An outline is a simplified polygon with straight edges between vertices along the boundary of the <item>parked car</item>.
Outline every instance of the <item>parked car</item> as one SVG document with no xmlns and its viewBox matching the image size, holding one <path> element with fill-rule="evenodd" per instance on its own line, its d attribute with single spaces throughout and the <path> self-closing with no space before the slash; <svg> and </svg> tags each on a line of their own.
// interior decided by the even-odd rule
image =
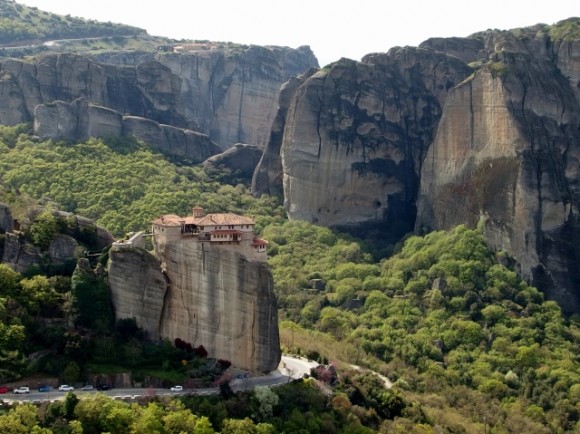
<svg viewBox="0 0 580 434">
<path fill-rule="evenodd" d="M 75 387 L 67 385 L 62 385 L 57 389 L 60 391 L 73 391 Z"/>
<path fill-rule="evenodd" d="M 89 391 L 94 390 L 94 387 L 91 385 L 87 385 L 83 386 L 80 390 L 85 391 Z"/>
<path fill-rule="evenodd" d="M 48 385 L 42 385 L 38 387 L 38 391 L 41 392 L 50 392 L 52 389 L 52 387 Z"/>
<path fill-rule="evenodd" d="M 5 386 L 0 386 L 0 394 L 10 393 L 9 392 L 9 388 Z"/>
<path fill-rule="evenodd" d="M 183 391 L 183 387 L 181 385 L 177 385 L 170 388 L 171 393 L 172 392 L 181 392 Z"/>
<path fill-rule="evenodd" d="M 102 384 L 97 386 L 97 390 L 102 391 L 107 390 L 111 390 L 111 386 L 110 385 Z"/>
<path fill-rule="evenodd" d="M 29 387 L 25 386 L 21 386 L 21 387 L 14 389 L 13 393 L 18 394 L 25 394 L 30 393 L 30 391 Z"/>
</svg>

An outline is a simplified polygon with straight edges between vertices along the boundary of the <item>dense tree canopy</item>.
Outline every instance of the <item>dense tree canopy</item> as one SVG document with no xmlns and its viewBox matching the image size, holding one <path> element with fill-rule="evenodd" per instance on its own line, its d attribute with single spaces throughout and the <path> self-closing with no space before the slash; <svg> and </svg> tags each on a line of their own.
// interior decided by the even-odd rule
<svg viewBox="0 0 580 434">
<path fill-rule="evenodd" d="M 237 212 L 255 215 L 259 229 L 269 222 L 282 220 L 283 212 L 274 199 L 265 196 L 255 200 L 243 186 L 222 185 L 207 178 L 201 169 L 197 168 L 176 166 L 144 146 L 128 141 L 117 141 L 110 146 L 101 140 L 90 139 L 86 142 L 73 145 L 50 142 L 35 142 L 27 134 L 14 138 L 14 128 L 3 127 L 4 134 L 0 129 L 0 151 L 4 155 L 0 164 L 0 182 L 6 186 L 4 196 L 9 199 L 14 190 L 36 199 L 49 198 L 58 204 L 61 209 L 91 218 L 117 235 L 148 228 L 151 221 L 161 215 L 171 213 L 181 215 L 190 214 L 192 205 L 201 205 L 210 212 Z M 45 221 L 39 229 L 37 237 L 41 243 L 48 229 Z"/>
<path fill-rule="evenodd" d="M 578 432 L 580 415 L 580 333 L 576 317 L 564 318 L 559 307 L 517 276 L 513 260 L 504 253 L 489 251 L 479 231 L 460 226 L 451 231 L 408 237 L 393 256 L 376 263 L 366 245 L 353 237 L 303 222 L 285 221 L 283 209 L 273 197 L 252 198 L 245 187 L 221 184 L 198 168 L 175 165 L 138 142 L 91 140 L 77 144 L 41 142 L 25 134 L 24 127 L 0 127 L 0 201 L 8 202 L 17 216 L 23 216 L 26 205 L 41 199 L 59 208 L 89 217 L 118 234 L 145 228 L 161 213 L 189 214 L 196 203 L 213 212 L 227 211 L 255 215 L 261 235 L 269 241 L 268 253 L 280 309 L 282 349 L 336 365 L 338 376 L 315 373 L 318 383 L 310 380 L 272 391 L 259 389 L 249 395 L 228 393 L 221 398 L 184 400 L 184 404 L 155 402 L 139 407 L 115 402 L 71 401 L 34 422 L 46 429 L 64 425 L 69 432 L 91 432 L 89 427 L 108 432 L 292 432 L 443 432 L 550 433 Z M 196 375 L 213 382 L 215 375 L 193 353 L 168 343 L 150 346 L 134 323 L 113 323 L 109 297 L 101 272 L 78 271 L 72 276 L 21 275 L 0 264 L 0 377 L 8 380 L 31 370 L 69 378 L 83 378 L 87 371 L 131 370 L 139 379 L 152 376 L 174 383 Z M 55 224 L 49 211 L 39 216 L 26 234 L 39 246 L 45 246 L 60 226 Z M 29 407 L 0 416 L 18 432 L 33 422 Z M 50 347 L 55 356 L 30 365 L 25 356 Z M 389 391 L 363 368 L 378 370 L 395 384 Z M 363 366 L 354 370 L 349 363 Z"/>
</svg>

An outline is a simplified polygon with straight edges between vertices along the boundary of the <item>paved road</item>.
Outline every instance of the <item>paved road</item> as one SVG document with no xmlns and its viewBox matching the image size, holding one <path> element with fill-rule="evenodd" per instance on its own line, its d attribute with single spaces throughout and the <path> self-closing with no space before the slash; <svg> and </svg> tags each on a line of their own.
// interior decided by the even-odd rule
<svg viewBox="0 0 580 434">
<path fill-rule="evenodd" d="M 275 387 L 287 383 L 292 379 L 302 378 L 305 374 L 309 374 L 311 368 L 319 364 L 305 359 L 287 356 L 283 356 L 278 369 L 265 375 L 232 380 L 230 384 L 233 391 L 246 390 L 261 386 Z M 176 396 L 193 394 L 194 395 L 213 395 L 219 393 L 219 388 L 213 387 L 214 388 L 191 389 L 187 389 L 182 392 L 172 392 L 168 389 L 152 388 L 137 388 L 115 389 L 107 391 L 89 391 L 75 390 L 74 393 L 80 398 L 95 393 L 102 393 L 114 398 L 121 399 L 133 399 L 144 396 Z M 10 403 L 17 401 L 24 402 L 37 402 L 63 400 L 67 393 L 56 390 L 49 392 L 40 392 L 32 390 L 30 394 L 15 394 L 11 393 L 0 395 L 0 400 Z"/>
<path fill-rule="evenodd" d="M 273 387 L 288 383 L 291 379 L 298 379 L 310 374 L 311 369 L 319 365 L 318 363 L 304 358 L 283 355 L 278 369 L 265 375 L 245 378 L 234 378 L 230 383 L 232 390 L 236 391 L 253 389 L 258 386 L 264 386 Z M 172 392 L 168 389 L 154 388 L 137 388 L 115 389 L 99 392 L 107 395 L 115 399 L 134 399 L 145 396 L 151 396 L 214 395 L 219 393 L 219 388 L 214 388 L 187 389 L 182 392 Z M 0 401 L 11 403 L 16 401 L 25 402 L 37 402 L 61 400 L 66 396 L 67 392 L 54 391 L 41 393 L 33 390 L 28 394 L 15 394 L 11 393 L 0 395 Z M 369 371 L 380 377 L 386 388 L 391 388 L 392 384 L 389 379 L 373 371 Z M 90 391 L 75 390 L 74 393 L 80 398 L 97 392 L 96 390 Z M 368 371 L 368 370 L 355 365 L 351 365 L 354 369 Z"/>
</svg>

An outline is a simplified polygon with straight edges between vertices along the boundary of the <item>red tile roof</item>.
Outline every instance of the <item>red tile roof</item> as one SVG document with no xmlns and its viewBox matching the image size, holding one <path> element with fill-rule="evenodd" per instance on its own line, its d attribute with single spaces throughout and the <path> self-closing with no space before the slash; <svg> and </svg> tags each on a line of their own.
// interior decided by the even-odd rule
<svg viewBox="0 0 580 434">
<path fill-rule="evenodd" d="M 163 226 L 181 226 L 182 221 L 185 219 L 181 217 L 173 214 L 168 214 L 170 215 L 165 215 L 153 221 L 153 224 Z"/>
<path fill-rule="evenodd" d="M 256 247 L 257 246 L 266 246 L 268 243 L 269 242 L 265 240 L 257 237 L 253 239 L 252 246 Z"/>
<path fill-rule="evenodd" d="M 194 216 L 180 217 L 173 214 L 165 215 L 153 221 L 153 224 L 164 226 L 180 226 L 182 222 L 188 225 L 194 224 L 200 226 L 248 225 L 253 225 L 255 220 L 251 217 L 242 216 L 232 213 L 217 213 L 213 214 L 208 214 L 201 217 L 192 217 Z"/>
</svg>

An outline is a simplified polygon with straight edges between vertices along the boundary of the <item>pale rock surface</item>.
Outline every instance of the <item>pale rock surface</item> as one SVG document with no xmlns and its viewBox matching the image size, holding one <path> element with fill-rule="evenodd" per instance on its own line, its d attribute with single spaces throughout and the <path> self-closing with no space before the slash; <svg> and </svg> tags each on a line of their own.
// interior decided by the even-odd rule
<svg viewBox="0 0 580 434">
<path fill-rule="evenodd" d="M 517 261 L 522 276 L 543 290 L 549 298 L 557 300 L 566 312 L 576 311 L 580 306 L 580 296 L 578 290 L 580 259 L 576 246 L 580 236 L 580 215 L 577 205 L 580 195 L 578 172 L 580 165 L 580 109 L 573 93 L 567 91 L 568 82 L 547 62 L 505 52 L 499 58 L 506 69 L 499 74 L 493 65 L 484 67 L 471 79 L 456 87 L 448 97 L 434 143 L 429 150 L 421 175 L 421 190 L 418 205 L 417 230 L 447 229 L 461 223 L 474 227 L 480 218 L 486 219 L 484 236 L 493 249 L 507 251 Z"/>
<path fill-rule="evenodd" d="M 284 133 L 280 148 L 280 159 L 283 176 L 284 202 L 290 218 L 308 221 L 326 226 L 350 226 L 372 222 L 384 225 L 388 221 L 391 227 L 401 232 L 412 230 L 415 211 L 415 202 L 421 165 L 428 146 L 432 139 L 448 89 L 465 78 L 472 71 L 459 59 L 429 50 L 406 47 L 393 49 L 386 54 L 368 55 L 360 62 L 342 59 L 328 68 L 311 75 L 296 88 L 285 118 Z M 255 191 L 271 191 L 276 189 L 276 161 L 269 157 L 275 163 L 273 168 L 261 164 L 255 175 Z M 256 176 L 264 176 L 269 172 L 267 185 L 258 186 Z M 272 154 L 267 149 L 263 160 Z M 277 146 L 275 137 L 271 146 Z"/>
<path fill-rule="evenodd" d="M 157 60 L 162 63 L 183 80 L 182 95 L 185 116 L 194 121 L 201 131 L 209 135 L 210 139 L 225 149 L 237 143 L 245 143 L 265 147 L 273 120 L 277 110 L 276 103 L 281 85 L 291 77 L 302 73 L 312 66 L 318 66 L 318 62 L 309 47 L 296 48 L 250 46 L 242 49 L 232 49 L 201 51 L 181 54 L 161 53 L 156 56 Z"/>
<path fill-rule="evenodd" d="M 133 116 L 123 116 L 119 113 L 111 109 L 90 104 L 86 99 L 78 99 L 70 103 L 56 101 L 49 104 L 40 104 L 35 107 L 34 114 L 34 133 L 42 139 L 54 139 L 67 138 L 71 140 L 85 140 L 90 137 L 125 137 L 137 139 L 147 143 L 150 147 L 163 153 L 173 159 L 192 164 L 200 163 L 222 150 L 204 134 L 189 130 L 161 124 L 150 119 Z"/>
<path fill-rule="evenodd" d="M 160 339 L 159 327 L 164 305 L 164 300 L 168 284 L 157 259 L 146 250 L 129 247 L 122 248 L 113 246 L 109 251 L 108 274 L 108 280 L 111 290 L 112 300 L 115 307 L 115 314 L 117 318 L 134 318 L 139 325 L 148 335 L 151 339 L 156 340 Z"/>
<path fill-rule="evenodd" d="M 273 292 L 272 276 L 266 263 L 247 259 L 242 253 L 186 239 L 168 244 L 156 244 L 155 258 L 141 249 L 122 247 L 112 249 L 108 267 L 109 282 L 113 296 L 117 318 L 136 318 L 138 324 L 147 331 L 152 338 L 181 339 L 195 346 L 203 345 L 210 357 L 228 360 L 236 367 L 254 372 L 267 372 L 277 368 L 281 356 L 279 340 L 276 302 Z"/>
</svg>

